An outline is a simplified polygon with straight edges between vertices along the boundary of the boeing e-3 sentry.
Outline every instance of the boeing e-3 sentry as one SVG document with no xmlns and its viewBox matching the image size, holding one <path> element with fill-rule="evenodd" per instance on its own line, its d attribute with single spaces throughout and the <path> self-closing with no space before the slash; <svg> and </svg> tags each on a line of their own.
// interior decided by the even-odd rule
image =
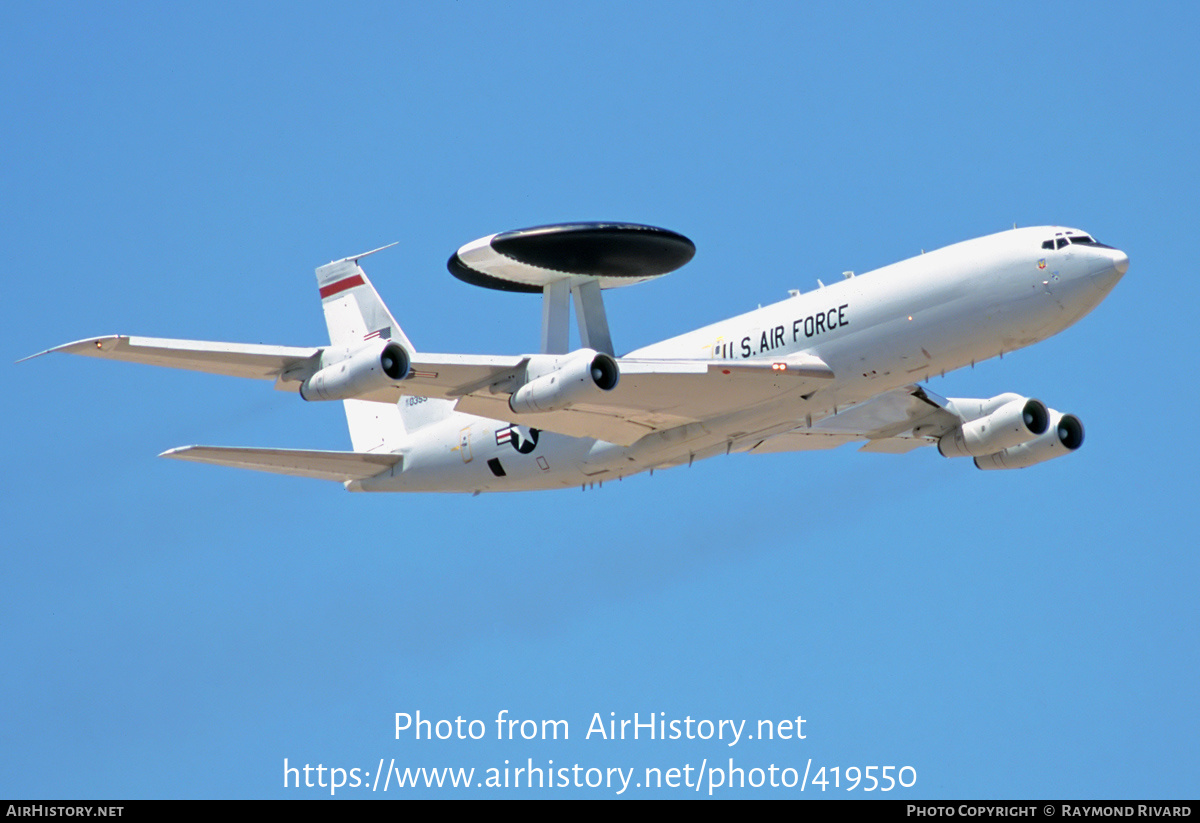
<svg viewBox="0 0 1200 823">
<path fill-rule="evenodd" d="M 359 265 L 366 252 L 315 269 L 331 344 L 309 348 L 118 336 L 90 338 L 48 350 L 273 381 L 276 389 L 298 392 L 305 401 L 343 401 L 354 451 L 325 451 L 192 445 L 168 450 L 163 457 L 337 481 L 350 491 L 483 492 L 582 487 L 730 452 L 760 453 L 825 449 L 860 440 L 864 452 L 900 453 L 934 444 L 945 457 L 968 457 L 981 469 L 1019 469 L 1067 454 L 1081 446 L 1084 428 L 1077 417 L 1050 409 L 1039 400 L 1008 392 L 986 399 L 942 398 L 916 382 L 1039 342 L 1069 327 L 1098 305 L 1128 269 L 1128 256 L 1080 230 L 1053 226 L 1020 228 L 962 242 L 820 288 L 618 356 L 607 323 L 601 291 L 653 279 L 685 265 L 696 252 L 690 240 L 672 231 L 629 223 L 575 223 L 504 232 L 469 243 L 449 258 L 449 271 L 468 283 L 509 292 L 542 293 L 541 351 L 517 356 L 424 353 L 406 336 Z M 573 302 L 581 348 L 569 350 L 569 324 Z"/>
</svg>

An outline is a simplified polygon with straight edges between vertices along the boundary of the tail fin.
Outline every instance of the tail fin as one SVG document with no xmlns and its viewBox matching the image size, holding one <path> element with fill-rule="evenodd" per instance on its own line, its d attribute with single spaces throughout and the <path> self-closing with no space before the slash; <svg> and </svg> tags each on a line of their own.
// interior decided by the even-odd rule
<svg viewBox="0 0 1200 823">
<path fill-rule="evenodd" d="M 361 400 L 343 400 L 352 446 L 355 452 L 388 453 L 396 451 L 402 444 L 407 434 L 406 428 L 398 405 Z M 402 397 L 400 403 L 405 402 Z"/>
<path fill-rule="evenodd" d="M 415 397 L 402 397 L 398 405 L 401 422 L 407 434 L 412 434 L 420 429 L 443 420 L 451 416 L 454 412 L 455 400 Z"/>
<path fill-rule="evenodd" d="M 367 340 L 379 338 L 397 340 L 411 352 L 416 351 L 381 299 L 358 262 L 364 257 L 395 245 L 394 243 L 387 246 L 327 264 L 316 269 L 316 275 L 326 321 L 332 345 L 353 347 Z"/>
<path fill-rule="evenodd" d="M 388 339 L 400 342 L 410 353 L 416 350 L 393 317 L 358 263 L 364 257 L 390 247 L 394 244 L 330 263 L 315 269 L 326 322 L 332 345 L 353 348 L 373 339 Z M 347 399 L 344 405 L 353 448 L 357 452 L 391 452 L 398 448 L 407 433 L 399 406 Z"/>
</svg>

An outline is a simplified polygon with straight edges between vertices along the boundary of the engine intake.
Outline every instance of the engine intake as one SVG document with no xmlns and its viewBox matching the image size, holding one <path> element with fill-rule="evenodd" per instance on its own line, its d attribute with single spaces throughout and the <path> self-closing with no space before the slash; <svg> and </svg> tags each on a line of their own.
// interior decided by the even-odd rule
<svg viewBox="0 0 1200 823">
<path fill-rule="evenodd" d="M 323 360 L 332 353 L 328 349 L 322 356 L 323 367 L 303 382 L 300 388 L 301 397 L 307 401 L 320 401 L 352 399 L 376 390 L 389 387 L 408 376 L 411 366 L 411 356 L 403 346 L 394 341 L 380 341 L 325 365 Z"/>
<path fill-rule="evenodd" d="M 1051 410 L 1051 424 L 1045 433 L 1030 441 L 995 453 L 976 458 L 974 462 L 978 468 L 983 470 L 1023 468 L 1065 455 L 1077 449 L 1083 444 L 1084 430 L 1082 423 L 1076 416 Z"/>
<path fill-rule="evenodd" d="M 1049 410 L 1041 401 L 1029 398 L 1017 398 L 1005 403 L 986 415 L 964 423 L 938 440 L 939 453 L 947 457 L 971 456 L 976 457 L 990 455 L 1005 449 L 1033 440 L 1047 431 L 1050 418 Z"/>
<path fill-rule="evenodd" d="M 555 411 L 611 390 L 619 383 L 620 372 L 618 364 L 612 356 L 589 349 L 582 349 L 563 358 L 557 356 L 551 360 L 532 360 L 527 371 L 534 372 L 548 370 L 523 384 L 511 395 L 509 405 L 513 412 L 521 414 Z"/>
</svg>

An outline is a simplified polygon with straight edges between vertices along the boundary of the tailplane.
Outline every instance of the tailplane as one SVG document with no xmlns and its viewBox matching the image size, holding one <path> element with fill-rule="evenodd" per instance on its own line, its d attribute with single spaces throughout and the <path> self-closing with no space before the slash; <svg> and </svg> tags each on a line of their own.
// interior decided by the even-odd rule
<svg viewBox="0 0 1200 823">
<path fill-rule="evenodd" d="M 161 457 L 290 475 L 343 482 L 368 478 L 388 471 L 403 461 L 400 455 L 372 455 L 348 452 L 232 447 L 188 446 L 162 452 Z"/>
</svg>

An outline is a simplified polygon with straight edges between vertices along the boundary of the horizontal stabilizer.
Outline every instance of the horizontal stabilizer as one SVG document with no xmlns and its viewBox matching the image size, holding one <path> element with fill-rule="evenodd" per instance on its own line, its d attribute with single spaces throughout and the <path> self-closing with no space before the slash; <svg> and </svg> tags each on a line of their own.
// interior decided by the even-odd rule
<svg viewBox="0 0 1200 823">
<path fill-rule="evenodd" d="M 245 378 L 279 380 L 283 372 L 316 357 L 322 350 L 314 347 L 310 348 L 112 335 L 89 338 L 49 349 L 25 359 L 58 352 L 169 367 Z M 280 387 L 295 390 L 312 369 L 305 371 L 301 365 L 301 373 L 293 381 L 293 385 Z"/>
<path fill-rule="evenodd" d="M 352 452 L 205 446 L 188 446 L 169 450 L 158 456 L 195 462 L 215 464 L 295 476 L 343 482 L 371 477 L 387 471 L 402 460 L 402 455 Z"/>
</svg>

